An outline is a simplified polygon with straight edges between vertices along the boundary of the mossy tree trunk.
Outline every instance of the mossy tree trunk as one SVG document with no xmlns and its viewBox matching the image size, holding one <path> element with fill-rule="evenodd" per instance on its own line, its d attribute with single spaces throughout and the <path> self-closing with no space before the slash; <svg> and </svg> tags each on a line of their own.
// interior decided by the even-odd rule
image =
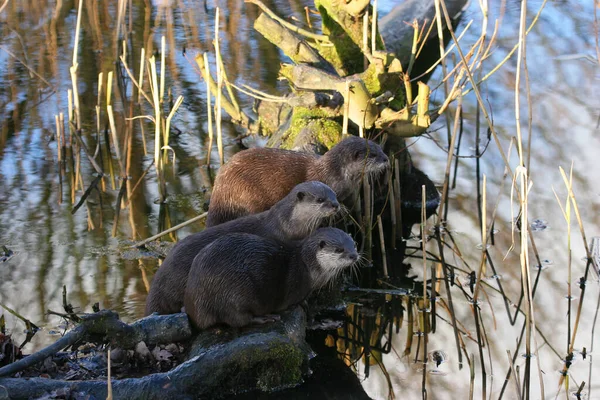
<svg viewBox="0 0 600 400">
<path fill-rule="evenodd" d="M 386 51 L 377 23 L 373 30 L 373 9 L 367 0 L 315 0 L 315 6 L 321 17 L 321 34 L 295 26 L 276 15 L 259 0 L 247 0 L 262 9 L 263 13 L 255 20 L 254 28 L 284 53 L 294 63 L 281 66 L 280 75 L 290 82 L 290 93 L 281 98 L 279 102 L 261 101 L 258 106 L 258 118 L 253 119 L 233 110 L 224 92 L 224 110 L 232 112 L 232 118 L 253 133 L 259 133 L 272 137 L 268 145 L 290 149 L 327 149 L 341 138 L 345 111 L 350 122 L 348 129 L 349 134 L 381 132 L 386 136 L 394 154 L 403 148 L 404 138 L 421 134 L 430 126 L 429 91 L 425 83 L 411 83 L 406 71 L 407 65 L 392 53 Z M 404 30 L 399 36 L 395 34 L 393 39 L 409 42 L 412 49 L 414 32 Z M 431 20 L 432 15 L 408 15 L 402 20 Z M 212 79 L 203 68 L 202 59 L 197 60 L 206 79 Z M 465 0 L 458 0 L 453 3 L 464 4 Z M 413 93 L 412 84 L 419 90 Z M 418 0 L 409 0 L 405 3 L 413 3 Z M 403 24 L 398 19 L 395 24 Z"/>
</svg>

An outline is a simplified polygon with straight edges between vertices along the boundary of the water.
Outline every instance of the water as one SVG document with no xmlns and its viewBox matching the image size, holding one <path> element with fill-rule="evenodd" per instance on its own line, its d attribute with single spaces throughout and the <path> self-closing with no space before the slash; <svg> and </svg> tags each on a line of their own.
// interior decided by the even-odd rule
<svg viewBox="0 0 600 400">
<path fill-rule="evenodd" d="M 167 36 L 167 88 L 186 99 L 172 122 L 180 133 L 170 141 L 178 159 L 176 169 L 168 169 L 168 200 L 163 208 L 155 201 L 160 197 L 153 167 L 131 197 L 132 208 L 121 211 L 116 239 L 111 236 L 117 192 L 108 182 L 102 197 L 92 192 L 89 209 L 85 205 L 73 215 L 70 188 L 65 181 L 60 204 L 54 115 L 67 112 L 76 17 L 75 2 L 12 2 L 0 15 L 0 213 L 0 243 L 16 253 L 0 267 L 0 302 L 44 328 L 27 349 L 31 351 L 55 340 L 47 332 L 62 323 L 59 317 L 46 315 L 49 310 L 62 312 L 62 287 L 67 287 L 69 301 L 81 311 L 90 311 L 94 302 L 118 311 L 127 322 L 142 316 L 147 288 L 157 264 L 153 257 L 132 258 L 126 246 L 203 212 L 205 192 L 210 186 L 210 174 L 204 165 L 208 143 L 204 83 L 195 70 L 194 55 L 212 49 L 215 4 L 207 1 L 206 10 L 196 2 L 153 2 L 147 14 L 142 1 L 135 1 L 128 47 L 139 61 L 139 50 L 145 46 L 149 54 L 160 49 L 160 36 Z M 533 120 L 529 214 L 552 228 L 533 233 L 541 260 L 552 260 L 551 268 L 543 270 L 534 304 L 539 352 L 547 398 L 554 397 L 558 381 L 557 373 L 567 346 L 567 226 L 552 189 L 558 194 L 564 209 L 566 191 L 558 167 L 563 167 L 568 175 L 573 161 L 573 187 L 588 239 L 600 234 L 600 173 L 598 167 L 600 99 L 600 68 L 589 57 L 596 57 L 593 1 L 549 2 L 527 40 Z M 222 50 L 229 79 L 274 94 L 282 94 L 286 84 L 276 80 L 280 53 L 251 28 L 258 13 L 256 7 L 237 1 L 223 1 Z M 85 141 L 95 144 L 95 113 L 98 73 L 111 70 L 120 48 L 115 38 L 116 11 L 112 2 L 98 2 L 85 5 L 80 43 L 78 85 L 82 104 Z M 464 133 L 456 189 L 451 190 L 448 228 L 470 267 L 478 270 L 481 255 L 475 184 L 475 141 L 476 99 L 471 93 L 463 99 Z M 481 160 L 481 173 L 487 175 L 488 220 L 499 195 L 494 245 L 488 250 L 510 298 L 517 303 L 520 287 L 519 252 L 507 253 L 518 208 L 510 198 L 510 180 L 502 182 L 504 163 L 493 140 Z M 490 355 L 486 348 L 487 392 L 497 397 L 508 365 L 506 349 L 513 353 L 523 317 L 515 327 L 509 324 L 501 297 L 490 288 L 479 299 L 490 345 Z M 393 338 L 393 351 L 382 358 L 390 379 L 376 366 L 362 385 L 373 398 L 387 398 L 389 382 L 398 397 L 421 399 L 421 364 L 401 355 L 407 338 L 402 333 Z M 465 358 L 460 370 L 452 330 L 438 320 L 439 330 L 429 337 L 428 349 L 443 351 L 449 359 L 438 368 L 444 373 L 429 375 L 427 389 L 433 398 L 466 398 L 469 388 L 469 370 Z M 514 108 L 515 56 L 480 87 L 505 153 L 511 137 L 516 136 Z M 413 161 L 436 182 L 443 182 L 446 158 L 445 120 L 441 117 L 433 126 L 431 138 L 410 139 Z M 501 61 L 518 40 L 519 1 L 491 5 L 489 35 L 496 17 L 502 16 L 496 42 L 486 63 L 486 71 Z M 599 340 L 590 336 L 598 292 L 597 276 L 590 273 L 575 347 L 598 348 Z M 152 162 L 152 123 L 145 124 L 148 154 L 144 154 L 138 122 L 135 126 L 129 174 L 135 183 Z M 585 250 L 575 221 L 572 225 L 573 310 L 581 299 L 577 281 L 583 274 Z M 461 336 L 479 363 L 470 304 L 455 290 L 457 316 L 471 335 Z M 479 3 L 472 2 L 458 31 L 471 19 L 475 21 L 464 38 L 464 50 L 477 39 L 481 30 Z M 293 15 L 303 20 L 305 2 L 276 2 L 272 6 L 279 15 Z M 226 157 L 238 150 L 236 127 L 224 121 Z M 119 130 L 129 113 L 115 86 L 112 92 Z M 575 363 L 570 370 L 577 384 L 584 380 L 589 390 L 588 363 Z M 7 324 L 17 341 L 23 338 L 24 323 L 5 312 Z M 94 179 L 92 167 L 82 160 L 84 188 Z M 522 132 L 527 137 L 526 97 L 521 95 Z M 203 228 L 199 222 L 176 232 L 178 238 Z M 528 1 L 528 21 L 538 11 L 541 1 Z M 389 11 L 395 2 L 378 1 L 382 13 Z M 477 371 L 475 397 L 481 397 L 481 377 Z M 600 386 L 592 381 L 592 398 L 600 398 Z M 443 101 L 443 89 L 431 94 L 434 103 Z M 442 76 L 439 68 L 429 84 L 434 88 Z M 253 101 L 240 95 L 244 109 L 250 110 Z M 513 170 L 518 163 L 514 147 L 509 161 Z M 510 384 L 504 398 L 515 398 L 515 388 Z M 483 117 L 480 148 L 487 142 Z M 132 115 L 151 114 L 151 109 L 135 109 Z M 536 378 L 532 380 L 532 394 L 540 389 Z M 216 150 L 211 155 L 212 165 L 219 165 Z M 74 194 L 76 203 L 83 193 L 80 189 Z M 103 110 L 101 128 L 108 122 Z M 452 262 L 467 269 L 456 257 Z M 421 274 L 415 260 L 414 273 Z M 517 358 L 523 370 L 524 358 Z M 448 320 L 446 311 L 437 312 Z"/>
</svg>

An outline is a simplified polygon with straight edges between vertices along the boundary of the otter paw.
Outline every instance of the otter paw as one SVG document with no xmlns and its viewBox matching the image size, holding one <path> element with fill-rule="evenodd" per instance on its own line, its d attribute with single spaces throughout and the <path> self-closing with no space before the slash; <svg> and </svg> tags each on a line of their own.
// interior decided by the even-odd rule
<svg viewBox="0 0 600 400">
<path fill-rule="evenodd" d="M 267 323 L 274 322 L 281 320 L 281 316 L 276 314 L 268 314 L 266 315 L 257 317 L 253 317 L 251 322 L 257 324 L 263 324 Z"/>
<path fill-rule="evenodd" d="M 263 317 L 265 317 L 270 318 L 273 322 L 282 320 L 281 319 L 281 315 L 277 314 L 268 314 Z"/>
</svg>

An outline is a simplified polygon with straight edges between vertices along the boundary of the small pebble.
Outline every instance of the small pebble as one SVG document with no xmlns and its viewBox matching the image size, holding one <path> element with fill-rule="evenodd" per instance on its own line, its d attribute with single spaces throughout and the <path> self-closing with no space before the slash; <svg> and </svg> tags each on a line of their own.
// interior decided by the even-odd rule
<svg viewBox="0 0 600 400">
<path fill-rule="evenodd" d="M 153 358 L 146 344 L 142 341 L 136 345 L 135 352 L 138 358 L 144 361 L 149 361 Z"/>
</svg>

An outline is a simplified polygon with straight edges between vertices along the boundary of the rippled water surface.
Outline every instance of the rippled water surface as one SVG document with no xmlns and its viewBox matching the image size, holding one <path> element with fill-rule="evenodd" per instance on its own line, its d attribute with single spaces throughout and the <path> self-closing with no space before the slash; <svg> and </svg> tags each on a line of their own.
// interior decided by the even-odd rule
<svg viewBox="0 0 600 400">
<path fill-rule="evenodd" d="M 125 118 L 152 112 L 127 103 L 119 93 L 132 94 L 131 82 L 125 80 L 126 88 L 112 90 L 118 131 L 133 124 L 127 160 L 132 186 L 149 170 L 135 190 L 129 186 L 130 207 L 120 210 L 116 237 L 112 236 L 118 190 L 107 178 L 86 204 L 73 214 L 72 208 L 95 177 L 93 168 L 83 159 L 77 191 L 67 176 L 59 181 L 55 115 L 68 113 L 68 91 L 72 86 L 70 74 L 77 12 L 74 1 L 10 1 L 0 15 L 0 243 L 15 254 L 0 266 L 0 303 L 45 328 L 45 332 L 35 336 L 29 351 L 55 340 L 48 333 L 62 321 L 47 311 L 62 311 L 62 289 L 66 286 L 70 303 L 88 312 L 95 302 L 118 311 L 125 320 L 140 318 L 156 260 L 127 250 L 127 246 L 203 212 L 206 191 L 210 189 L 210 173 L 204 165 L 207 155 L 206 94 L 193 57 L 208 50 L 212 62 L 215 5 L 213 1 L 134 1 L 127 46 L 137 64 L 142 46 L 148 54 L 159 53 L 161 36 L 166 36 L 166 85 L 173 99 L 184 95 L 184 101 L 173 120 L 176 133 L 170 144 L 176 155 L 176 168 L 167 168 L 167 202 L 160 206 L 153 161 L 153 124 Z M 540 362 L 547 398 L 554 398 L 567 345 L 568 277 L 567 226 L 554 191 L 564 207 L 567 192 L 558 167 L 573 169 L 573 188 L 588 240 L 600 234 L 600 73 L 594 15 L 600 5 L 592 0 L 548 2 L 526 40 L 532 122 L 531 131 L 529 215 L 536 247 L 543 265 L 534 302 L 539 358 L 533 362 L 532 398 L 540 398 L 536 363 Z M 481 242 L 478 214 L 477 170 L 487 178 L 488 219 L 498 201 L 494 243 L 488 250 L 496 268 L 497 279 L 488 279 L 491 286 L 480 299 L 490 352 L 486 351 L 487 393 L 496 398 L 506 375 L 508 349 L 513 353 L 523 318 L 511 326 L 501 296 L 494 290 L 500 282 L 510 298 L 518 301 L 521 277 L 518 251 L 508 252 L 512 244 L 511 225 L 519 210 L 511 200 L 510 180 L 503 178 L 505 164 L 496 143 L 488 138 L 486 121 L 480 116 L 480 164 L 476 158 L 477 101 L 472 92 L 463 98 L 463 132 L 455 186 L 450 192 L 448 226 L 460 251 L 451 261 L 463 269 L 457 279 L 468 286 L 467 269 L 479 269 Z M 223 15 L 221 38 L 223 58 L 229 79 L 274 94 L 284 93 L 285 85 L 276 79 L 282 55 L 251 27 L 258 14 L 257 7 L 236 0 L 219 2 Z M 86 1 L 80 29 L 78 85 L 84 141 L 95 144 L 98 74 L 111 72 L 123 46 L 115 38 L 116 3 Z M 469 398 L 469 367 L 459 367 L 452 329 L 440 319 L 438 331 L 429 337 L 428 349 L 438 351 L 429 362 L 428 392 L 433 399 Z M 479 87 L 513 171 L 518 164 L 516 149 L 509 144 L 516 134 L 514 86 L 517 67 L 516 54 Z M 372 398 L 387 398 L 391 384 L 397 398 L 421 398 L 421 364 L 402 356 L 406 335 L 396 335 L 393 344 L 397 350 L 384 356 L 385 373 L 375 366 L 363 385 Z M 498 65 L 518 41 L 520 1 L 490 3 L 488 41 L 498 20 L 498 28 L 490 57 L 485 60 L 485 72 Z M 413 160 L 435 183 L 443 183 L 447 156 L 446 119 L 441 117 L 426 136 L 409 140 Z M 591 334 L 599 295 L 597 274 L 589 274 L 575 348 L 600 351 L 599 337 Z M 467 356 L 477 359 L 476 399 L 481 397 L 482 384 L 471 307 L 458 293 L 454 304 L 463 330 Z M 585 249 L 574 217 L 572 239 L 573 314 L 581 301 L 577 280 L 585 273 Z M 591 356 L 572 365 L 571 390 L 584 380 L 592 398 L 600 399 L 596 364 L 589 383 Z M 457 32 L 474 20 L 461 42 L 466 50 L 481 36 L 482 19 L 478 1 L 472 1 Z M 271 1 L 270 5 L 280 15 L 304 18 L 304 2 Z M 226 158 L 238 150 L 237 136 L 243 133 L 225 120 L 223 124 Z M 438 69 L 430 81 L 433 104 L 443 102 L 442 71 Z M 24 323 L 5 311 L 6 323 L 15 338 L 23 338 Z M 521 126 L 527 145 L 528 111 L 524 82 L 521 89 Z M 170 237 L 171 241 L 201 229 L 203 223 L 194 223 Z M 527 19 L 529 23 L 543 2 L 527 1 Z M 383 15 L 396 4 L 392 1 L 378 1 Z M 102 134 L 108 122 L 104 106 L 99 120 Z M 241 96 L 243 108 L 250 110 L 253 100 Z M 504 398 L 517 398 L 512 383 Z M 215 150 L 211 156 L 213 166 L 219 167 Z M 524 359 L 519 357 L 516 364 L 523 369 Z M 450 318 L 443 310 L 439 317 Z"/>
</svg>

